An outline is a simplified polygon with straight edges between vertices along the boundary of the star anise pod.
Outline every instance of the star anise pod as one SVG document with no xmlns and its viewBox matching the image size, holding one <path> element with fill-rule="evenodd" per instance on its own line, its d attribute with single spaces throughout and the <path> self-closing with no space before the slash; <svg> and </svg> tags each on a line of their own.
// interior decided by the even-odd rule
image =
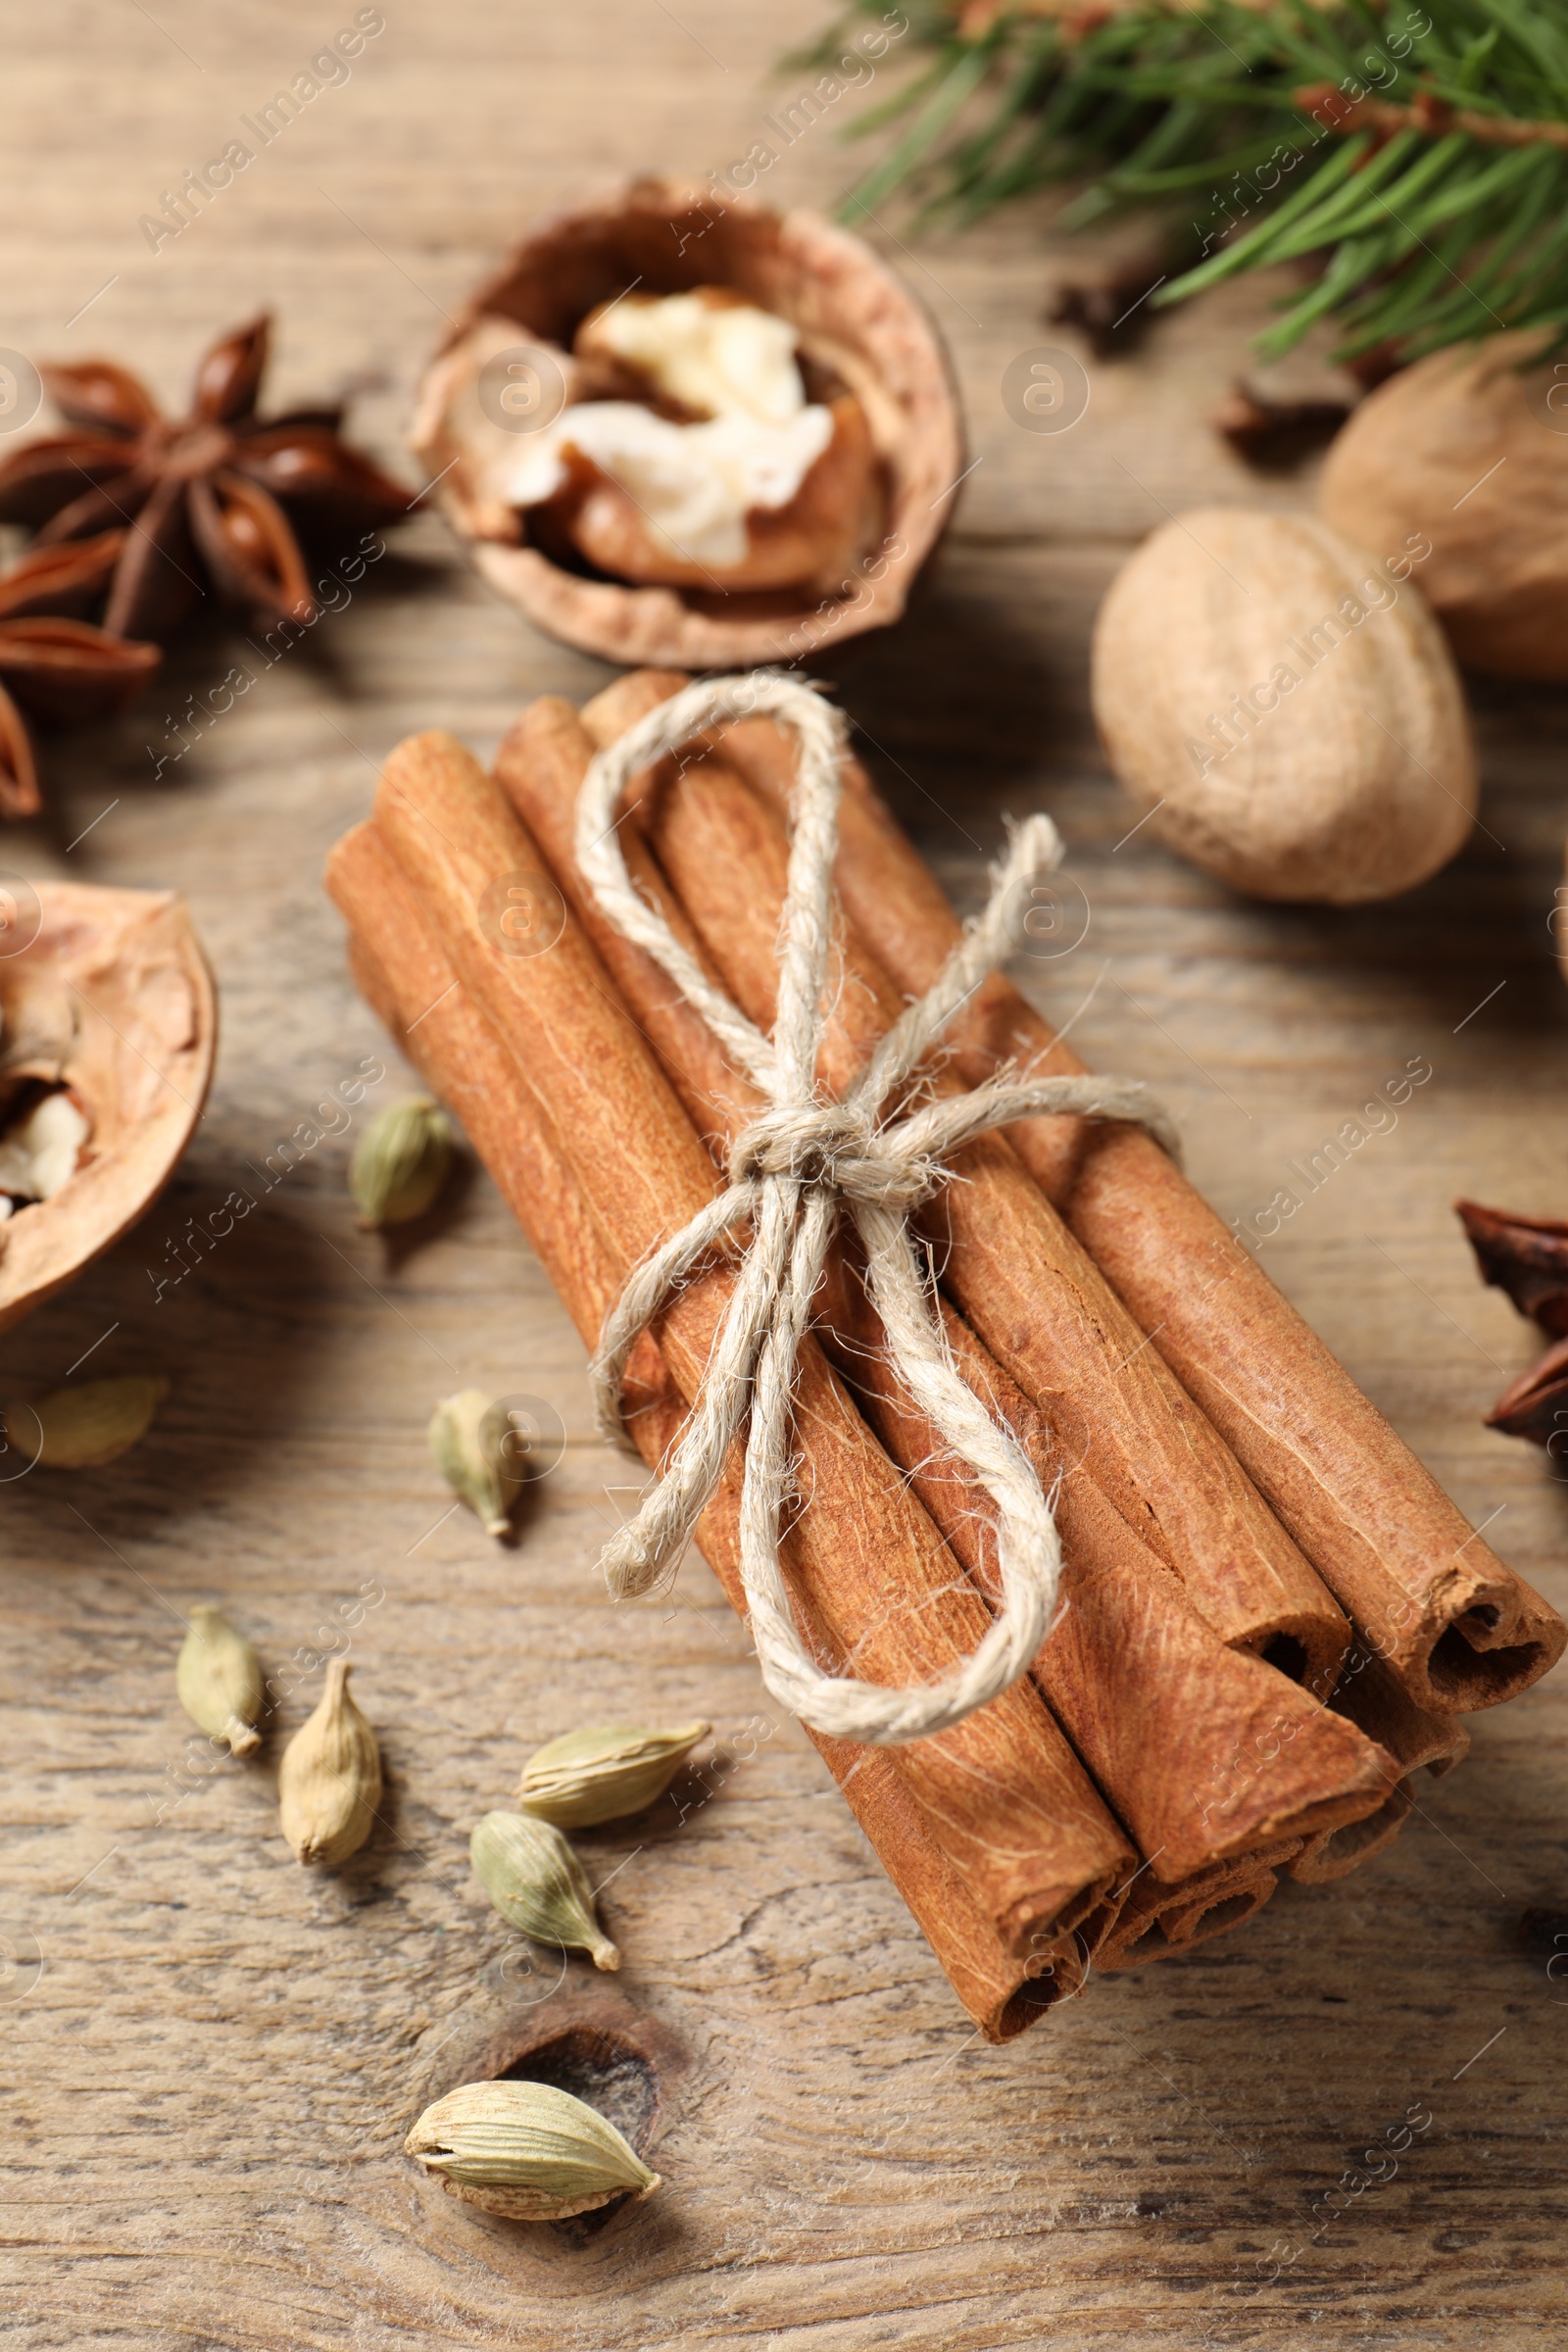
<svg viewBox="0 0 1568 2352">
<path fill-rule="evenodd" d="M 1486 1417 L 1486 1425 L 1544 1445 L 1554 1460 L 1568 1460 L 1568 1223 L 1494 1210 L 1467 1200 L 1454 1203 L 1486 1282 L 1504 1291 L 1518 1310 L 1555 1338 L 1544 1356 L 1506 1389 Z"/>
<path fill-rule="evenodd" d="M 1508 1386 L 1485 1418 L 1485 1426 L 1524 1438 L 1544 1446 L 1556 1462 L 1568 1458 L 1568 1338 L 1558 1340 L 1537 1363 Z"/>
<path fill-rule="evenodd" d="M 24 446 L 0 466 L 0 520 L 36 528 L 38 548 L 124 534 L 108 584 L 103 625 L 115 636 L 165 639 L 209 595 L 271 623 L 286 617 L 305 624 L 317 615 L 304 551 L 339 555 L 353 535 L 387 526 L 407 514 L 415 497 L 339 438 L 337 410 L 299 411 L 266 420 L 254 413 L 268 353 L 270 318 L 265 316 L 215 344 L 198 368 L 190 416 L 168 420 L 138 377 L 108 360 L 39 369 L 70 430 Z"/>
<path fill-rule="evenodd" d="M 1568 1224 L 1491 1209 L 1465 1200 L 1454 1203 L 1486 1283 L 1503 1290 L 1519 1311 L 1535 1320 L 1550 1335 L 1568 1335 Z"/>
<path fill-rule="evenodd" d="M 128 642 L 77 616 L 100 600 L 122 553 L 124 533 L 109 532 L 87 541 L 30 552 L 0 579 L 0 820 L 35 814 L 41 805 L 35 755 L 24 713 L 58 723 L 84 723 L 127 709 L 158 669 L 163 657 L 157 645 Z"/>
</svg>

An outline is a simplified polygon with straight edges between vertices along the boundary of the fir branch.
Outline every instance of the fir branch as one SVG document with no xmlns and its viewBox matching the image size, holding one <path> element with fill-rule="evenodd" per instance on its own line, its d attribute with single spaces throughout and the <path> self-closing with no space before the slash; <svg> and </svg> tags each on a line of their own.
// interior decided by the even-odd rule
<svg viewBox="0 0 1568 2352">
<path fill-rule="evenodd" d="M 1178 202 L 1198 200 L 1191 268 L 1158 290 L 1161 307 L 1241 271 L 1287 262 L 1312 269 L 1316 283 L 1285 302 L 1261 348 L 1284 352 L 1322 318 L 1334 320 L 1347 359 L 1388 343 L 1406 359 L 1446 342 L 1518 326 L 1543 327 L 1551 349 L 1568 336 L 1568 29 L 1553 6 L 1506 0 L 1079 0 L 1070 10 L 1048 0 L 965 0 L 963 10 L 913 0 L 908 48 L 924 53 L 913 87 L 877 106 L 878 121 L 905 125 L 857 197 L 879 207 L 900 187 L 919 201 L 921 223 L 942 213 L 961 222 L 1054 184 L 1081 183 L 1062 218 L 1079 226 L 1126 206 L 1157 206 L 1170 221 Z M 881 11 L 881 0 L 858 0 L 822 54 L 859 14 Z"/>
<path fill-rule="evenodd" d="M 1329 109 L 1336 130 L 1371 129 L 1387 136 L 1408 128 L 1442 137 L 1452 131 L 1487 142 L 1514 147 L 1544 143 L 1568 149 L 1568 122 L 1521 120 L 1508 116 L 1458 108 L 1427 91 L 1407 105 L 1393 104 L 1367 96 L 1354 100 L 1345 97 L 1333 84 L 1319 83 L 1296 91 L 1295 102 L 1303 113 L 1311 114 L 1319 107 Z"/>
</svg>

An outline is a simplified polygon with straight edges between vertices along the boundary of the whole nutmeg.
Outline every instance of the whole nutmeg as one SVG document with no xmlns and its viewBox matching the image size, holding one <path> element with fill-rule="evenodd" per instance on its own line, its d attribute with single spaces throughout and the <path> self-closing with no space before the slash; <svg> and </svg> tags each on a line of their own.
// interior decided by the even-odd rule
<svg viewBox="0 0 1568 2352">
<path fill-rule="evenodd" d="M 1382 550 L 1410 549 L 1424 595 L 1446 628 L 1457 658 L 1465 666 L 1497 676 L 1550 680 L 1568 677 L 1568 363 L 1529 364 L 1542 344 L 1538 334 L 1518 332 L 1433 354 L 1389 379 L 1356 410 L 1330 449 L 1320 487 L 1320 509 L 1331 525 Z"/>
<path fill-rule="evenodd" d="M 1096 716 L 1116 773 L 1155 833 L 1193 861 L 1236 888 L 1266 899 L 1349 905 L 1387 897 L 1422 881 L 1452 858 L 1469 833 L 1477 802 L 1474 753 L 1459 680 L 1442 633 L 1410 580 L 1315 519 L 1241 510 L 1201 510 L 1164 525 L 1131 557 L 1107 593 L 1095 627 L 1093 688 Z"/>
</svg>

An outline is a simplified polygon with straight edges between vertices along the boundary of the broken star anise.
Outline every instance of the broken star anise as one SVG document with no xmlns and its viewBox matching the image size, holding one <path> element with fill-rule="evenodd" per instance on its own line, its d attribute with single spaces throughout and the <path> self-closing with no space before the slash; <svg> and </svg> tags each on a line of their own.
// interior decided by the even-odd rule
<svg viewBox="0 0 1568 2352">
<path fill-rule="evenodd" d="M 107 582 L 103 626 L 116 637 L 166 639 L 199 604 L 211 597 L 267 620 L 311 621 L 317 612 L 304 551 L 337 556 L 355 534 L 387 526 L 407 514 L 415 497 L 340 438 L 338 410 L 301 411 L 265 420 L 254 413 L 268 354 L 270 319 L 266 315 L 215 344 L 198 367 L 191 413 L 180 420 L 167 419 L 139 378 L 108 360 L 40 368 L 40 373 L 70 430 L 26 445 L 0 466 L 0 520 L 35 528 L 37 550 L 122 534 Z"/>
<path fill-rule="evenodd" d="M 1486 1417 L 1486 1425 L 1544 1446 L 1554 1460 L 1568 1458 L 1568 1224 L 1490 1209 L 1465 1200 L 1455 1204 L 1486 1283 L 1503 1290 L 1516 1308 L 1555 1338 L 1544 1356 L 1509 1386 Z"/>
<path fill-rule="evenodd" d="M 1568 1457 L 1568 1339 L 1560 1339 L 1534 1365 L 1503 1392 L 1485 1418 L 1485 1425 L 1510 1435 L 1526 1438 L 1545 1447 L 1555 1462 Z"/>
<path fill-rule="evenodd" d="M 34 815 L 41 806 L 35 756 L 24 713 L 57 723 L 82 723 L 115 714 L 128 707 L 159 668 L 162 657 L 157 645 L 125 641 L 78 616 L 101 598 L 122 551 L 123 534 L 116 531 L 85 542 L 31 552 L 0 578 L 0 820 Z"/>
<path fill-rule="evenodd" d="M 1491 1209 L 1466 1200 L 1454 1203 L 1486 1282 L 1504 1291 L 1517 1309 L 1554 1336 L 1568 1335 L 1568 1224 Z"/>
</svg>

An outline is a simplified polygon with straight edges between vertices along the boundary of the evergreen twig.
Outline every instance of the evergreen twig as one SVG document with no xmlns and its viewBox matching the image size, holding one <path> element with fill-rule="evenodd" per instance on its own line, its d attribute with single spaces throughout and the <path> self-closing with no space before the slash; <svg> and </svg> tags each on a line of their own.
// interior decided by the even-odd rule
<svg viewBox="0 0 1568 2352">
<path fill-rule="evenodd" d="M 1259 344 L 1268 357 L 1287 351 L 1321 318 L 1334 320 L 1345 360 L 1390 346 L 1403 360 L 1443 344 L 1508 328 L 1543 328 L 1544 349 L 1568 342 L 1568 16 L 1533 0 L 1087 0 L 1060 10 L 1046 0 L 969 0 L 960 11 L 938 0 L 905 0 L 912 43 L 922 54 L 911 86 L 876 108 L 878 122 L 898 126 L 895 142 L 849 201 L 850 213 L 903 190 L 920 200 L 919 218 L 971 221 L 999 206 L 1055 184 L 1081 182 L 1063 217 L 1080 227 L 1129 204 L 1188 211 L 1195 261 L 1152 298 L 1161 307 L 1241 271 L 1288 262 L 1310 266 L 1315 281 L 1281 303 L 1282 316 Z M 884 0 L 854 0 L 818 53 L 825 63 L 860 15 L 885 15 Z"/>
</svg>

